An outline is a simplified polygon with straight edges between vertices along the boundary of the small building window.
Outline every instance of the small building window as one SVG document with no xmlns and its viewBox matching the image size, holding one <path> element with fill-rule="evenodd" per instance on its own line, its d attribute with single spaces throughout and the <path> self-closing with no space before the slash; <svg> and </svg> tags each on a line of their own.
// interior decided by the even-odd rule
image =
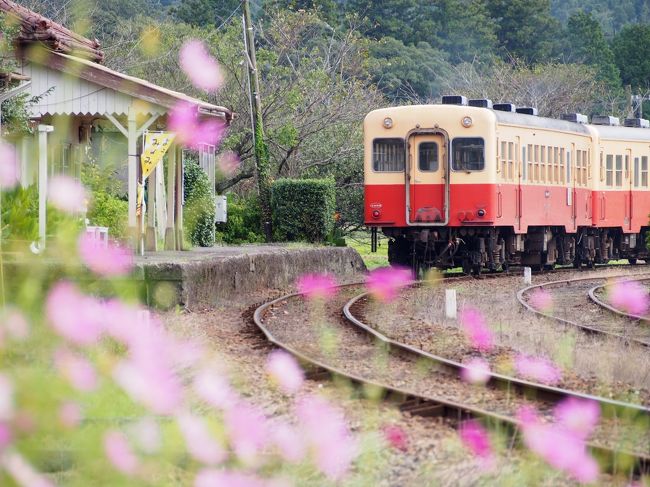
<svg viewBox="0 0 650 487">
<path fill-rule="evenodd" d="M 437 171 L 439 166 L 438 155 L 438 144 L 434 142 L 421 142 L 418 147 L 418 165 L 420 171 L 425 171 L 432 172 Z"/>
<path fill-rule="evenodd" d="M 484 140 L 481 138 L 455 138 L 452 143 L 452 148 L 453 158 L 452 167 L 454 170 L 479 171 L 485 168 Z"/>
<path fill-rule="evenodd" d="M 405 146 L 404 139 L 398 138 L 383 138 L 373 140 L 373 170 L 379 172 L 399 172 L 404 171 L 405 165 Z"/>
</svg>

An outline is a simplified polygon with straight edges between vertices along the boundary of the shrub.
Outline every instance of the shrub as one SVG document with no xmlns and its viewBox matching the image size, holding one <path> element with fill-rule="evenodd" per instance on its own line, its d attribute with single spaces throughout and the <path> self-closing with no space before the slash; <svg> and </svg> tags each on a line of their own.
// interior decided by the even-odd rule
<svg viewBox="0 0 650 487">
<path fill-rule="evenodd" d="M 300 180 L 288 179 L 283 179 L 273 182 L 271 204 L 273 213 L 274 235 L 277 240 L 303 240 L 311 242 L 323 242 L 331 232 L 334 224 L 335 200 L 335 182 L 330 179 L 304 179 Z"/>
<path fill-rule="evenodd" d="M 227 195 L 227 207 L 228 215 L 227 222 L 223 223 L 217 223 L 216 240 L 220 242 L 231 244 L 251 243 L 264 242 L 264 237 L 260 231 L 261 211 L 257 197 L 241 197 L 235 194 L 231 193 Z"/>
<path fill-rule="evenodd" d="M 213 245 L 215 241 L 215 203 L 210 184 L 209 178 L 197 163 L 190 161 L 186 161 L 184 177 L 185 206 L 184 211 L 184 223 L 185 231 L 192 245 L 205 247 L 209 247 Z"/>
<path fill-rule="evenodd" d="M 119 239 L 127 237 L 128 227 L 128 202 L 123 200 L 104 191 L 98 191 L 93 194 L 91 204 L 86 215 L 91 225 L 109 227 L 109 232 L 110 236 Z"/>
</svg>

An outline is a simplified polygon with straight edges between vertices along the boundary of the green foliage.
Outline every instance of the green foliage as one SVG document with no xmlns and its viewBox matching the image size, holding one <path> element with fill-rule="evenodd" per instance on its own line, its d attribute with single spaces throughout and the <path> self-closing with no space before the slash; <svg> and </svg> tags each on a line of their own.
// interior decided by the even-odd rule
<svg viewBox="0 0 650 487">
<path fill-rule="evenodd" d="M 272 186 L 271 199 L 273 214 L 274 235 L 277 240 L 323 242 L 332 231 L 334 226 L 335 200 L 335 185 L 332 179 L 281 179 L 274 182 Z"/>
<path fill-rule="evenodd" d="M 217 223 L 216 240 L 221 243 L 230 244 L 255 243 L 264 241 L 264 237 L 260 232 L 260 226 L 261 212 L 259 201 L 256 196 L 241 197 L 233 193 L 227 194 L 227 209 L 228 215 L 227 222 L 223 223 Z"/>
<path fill-rule="evenodd" d="M 620 71 L 623 84 L 630 85 L 635 89 L 646 89 L 650 83 L 650 25 L 645 24 L 643 25 L 630 25 L 622 29 L 620 33 L 614 38 L 612 46 L 614 52 L 616 63 Z"/>
<path fill-rule="evenodd" d="M 181 0 L 178 4 L 170 9 L 170 13 L 174 18 L 178 20 L 194 26 L 218 26 L 225 22 L 233 11 L 240 5 L 240 0 Z"/>
<path fill-rule="evenodd" d="M 14 241 L 19 242 L 24 246 L 39 239 L 38 226 L 39 205 L 37 184 L 25 188 L 17 186 L 11 190 L 1 192 L 2 202 L 1 208 L 2 222 L 2 229 L 1 236 L 4 241 L 10 242 Z M 55 233 L 63 217 L 60 211 L 48 204 L 46 211 L 48 233 Z"/>
<path fill-rule="evenodd" d="M 214 245 L 215 239 L 215 203 L 208 177 L 198 164 L 192 161 L 186 161 L 184 183 L 185 200 L 184 215 L 184 229 L 192 245 L 207 247 Z"/>
<path fill-rule="evenodd" d="M 123 239 L 128 236 L 128 202 L 123 200 L 104 191 L 95 191 L 92 196 L 92 200 L 86 216 L 90 224 L 96 226 L 104 226 L 109 228 L 109 236 L 112 238 Z"/>
</svg>

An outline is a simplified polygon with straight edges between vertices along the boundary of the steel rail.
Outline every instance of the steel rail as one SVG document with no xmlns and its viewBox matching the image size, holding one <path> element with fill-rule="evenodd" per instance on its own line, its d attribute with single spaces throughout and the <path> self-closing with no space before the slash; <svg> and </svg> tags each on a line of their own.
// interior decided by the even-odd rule
<svg viewBox="0 0 650 487">
<path fill-rule="evenodd" d="M 593 287 L 588 292 L 589 298 L 596 304 L 614 313 L 632 320 L 650 322 L 650 317 L 626 312 L 619 309 L 603 301 L 595 295 L 600 290 L 604 290 L 607 288 L 612 286 L 612 284 L 606 284 Z M 650 281 L 649 277 L 644 279 L 629 279 L 622 282 L 632 282 Z"/>
<path fill-rule="evenodd" d="M 383 396 L 384 400 L 397 400 L 400 411 L 426 416 L 442 416 L 452 419 L 460 420 L 469 417 L 479 418 L 491 420 L 511 431 L 512 435 L 516 436 L 520 424 L 515 418 L 474 406 L 452 401 L 444 397 L 430 394 L 425 395 L 406 389 L 366 379 L 358 375 L 349 373 L 339 368 L 310 357 L 294 347 L 277 339 L 264 323 L 264 316 L 272 307 L 289 299 L 304 297 L 300 292 L 285 295 L 263 304 L 256 309 L 253 315 L 253 320 L 258 329 L 263 333 L 268 341 L 290 353 L 303 363 L 315 366 L 318 372 L 324 372 L 332 376 L 338 376 L 346 378 L 356 385 L 367 386 L 385 391 Z M 626 466 L 624 472 L 645 473 L 650 473 L 650 456 L 622 451 L 595 444 L 588 444 L 588 448 L 601 458 L 606 458 L 608 467 L 611 471 L 616 472 L 620 464 Z M 342 288 L 362 285 L 364 283 L 353 283 L 336 287 Z M 403 352 L 414 353 L 404 348 Z M 634 460 L 630 465 L 629 458 Z"/>
<path fill-rule="evenodd" d="M 535 308 L 524 299 L 524 295 L 533 289 L 538 288 L 551 287 L 555 285 L 567 284 L 574 282 L 602 279 L 613 279 L 631 277 L 626 275 L 618 276 L 594 277 L 589 277 L 552 281 L 546 283 L 531 285 L 521 289 L 517 293 L 517 299 L 521 305 L 529 311 L 535 314 L 566 324 L 576 327 L 586 332 L 593 334 L 599 334 L 616 338 L 629 343 L 635 343 L 642 346 L 650 347 L 650 342 L 636 339 L 621 334 L 603 330 L 578 323 L 569 319 L 563 318 Z"/>
</svg>

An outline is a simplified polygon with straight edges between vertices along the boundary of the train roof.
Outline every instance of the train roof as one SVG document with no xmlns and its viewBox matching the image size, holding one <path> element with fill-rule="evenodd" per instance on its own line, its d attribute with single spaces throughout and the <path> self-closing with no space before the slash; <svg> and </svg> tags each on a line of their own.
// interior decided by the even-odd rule
<svg viewBox="0 0 650 487">
<path fill-rule="evenodd" d="M 591 136 L 592 134 L 587 125 L 573 122 L 550 118 L 517 113 L 515 112 L 508 112 L 484 108 L 484 110 L 489 110 L 493 112 L 497 119 L 498 123 L 524 126 L 534 128 L 548 129 L 569 132 L 573 132 L 586 135 Z"/>
</svg>

